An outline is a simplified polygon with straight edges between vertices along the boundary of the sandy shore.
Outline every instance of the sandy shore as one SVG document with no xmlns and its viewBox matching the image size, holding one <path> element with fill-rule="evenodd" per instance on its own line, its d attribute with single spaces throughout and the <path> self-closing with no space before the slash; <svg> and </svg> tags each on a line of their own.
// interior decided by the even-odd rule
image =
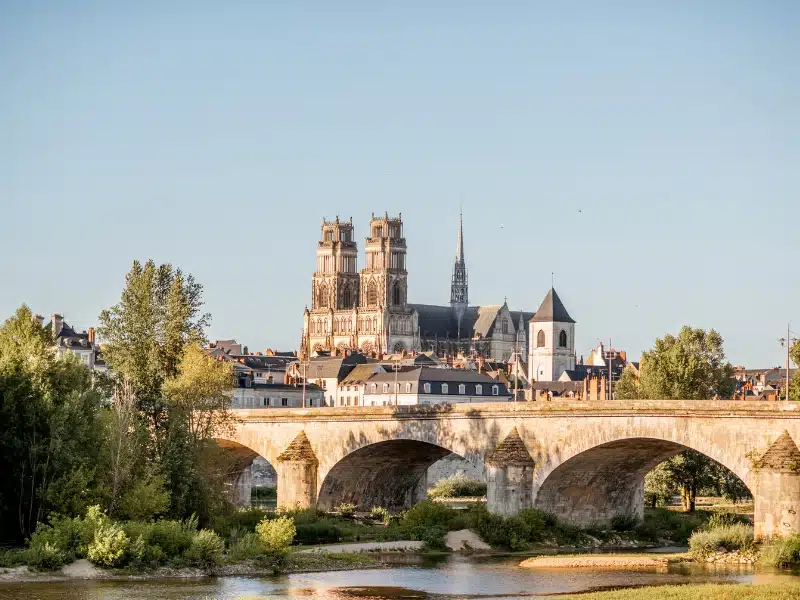
<svg viewBox="0 0 800 600">
<path fill-rule="evenodd" d="M 596 568 L 619 569 L 663 567 L 672 562 L 679 562 L 690 559 L 687 554 L 619 554 L 615 555 L 603 554 L 581 555 L 539 556 L 522 561 L 519 566 L 529 568 Z"/>
</svg>

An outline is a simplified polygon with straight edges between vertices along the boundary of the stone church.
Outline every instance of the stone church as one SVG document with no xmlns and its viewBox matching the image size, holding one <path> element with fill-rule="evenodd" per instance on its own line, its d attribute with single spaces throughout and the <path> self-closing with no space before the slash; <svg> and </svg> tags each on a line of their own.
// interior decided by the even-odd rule
<svg viewBox="0 0 800 600">
<path fill-rule="evenodd" d="M 408 303 L 407 245 L 403 233 L 402 217 L 377 216 L 372 215 L 365 244 L 365 266 L 358 271 L 358 253 L 352 221 L 323 221 L 317 249 L 317 265 L 312 281 L 312 305 L 305 310 L 301 352 L 311 355 L 317 352 L 349 349 L 372 355 L 413 351 L 431 351 L 440 356 L 454 355 L 477 356 L 499 361 L 516 360 L 527 363 L 533 357 L 537 367 L 528 371 L 540 380 L 557 380 L 564 368 L 574 368 L 574 324 L 554 290 L 550 290 L 537 313 L 510 310 L 507 304 L 486 306 L 469 306 L 468 279 L 464 250 L 463 219 L 459 219 L 456 255 L 451 279 L 449 306 Z M 568 323 L 553 334 L 557 325 L 543 319 L 561 318 L 565 315 Z M 529 339 L 537 339 L 536 346 L 529 347 Z M 552 364 L 549 369 L 544 366 L 549 359 Z M 571 361 L 561 356 L 571 354 Z"/>
</svg>

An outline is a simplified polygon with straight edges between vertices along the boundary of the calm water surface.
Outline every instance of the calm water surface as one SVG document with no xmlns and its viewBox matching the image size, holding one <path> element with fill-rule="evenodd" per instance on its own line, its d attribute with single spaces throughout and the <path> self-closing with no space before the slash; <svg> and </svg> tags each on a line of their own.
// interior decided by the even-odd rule
<svg viewBox="0 0 800 600">
<path fill-rule="evenodd" d="M 489 598 L 498 600 L 535 597 L 544 595 L 625 586 L 712 582 L 745 583 L 764 583 L 794 579 L 800 580 L 800 576 L 782 572 L 756 572 L 750 567 L 706 567 L 695 565 L 676 565 L 662 572 L 650 571 L 610 571 L 583 569 L 525 569 L 518 566 L 521 558 L 483 558 L 448 557 L 436 563 L 415 567 L 401 566 L 383 569 L 319 573 L 257 578 L 233 577 L 215 579 L 145 582 L 105 582 L 95 581 L 68 583 L 0 585 L 0 600 L 233 600 L 262 598 L 343 599 L 366 599 L 385 600 L 413 599 L 446 600 Z"/>
</svg>

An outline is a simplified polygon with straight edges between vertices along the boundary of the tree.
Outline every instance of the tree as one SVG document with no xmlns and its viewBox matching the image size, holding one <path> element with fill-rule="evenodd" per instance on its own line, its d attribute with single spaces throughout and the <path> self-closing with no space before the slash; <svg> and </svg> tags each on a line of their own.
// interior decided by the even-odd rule
<svg viewBox="0 0 800 600">
<path fill-rule="evenodd" d="M 157 265 L 151 259 L 143 265 L 136 260 L 126 277 L 126 283 L 119 303 L 101 313 L 98 334 L 104 342 L 104 354 L 107 364 L 116 375 L 129 383 L 136 398 L 138 408 L 148 420 L 156 444 L 154 451 L 158 454 L 162 453 L 168 419 L 162 389 L 165 380 L 176 375 L 184 346 L 189 343 L 201 343 L 204 339 L 204 329 L 210 321 L 210 315 L 202 313 L 202 287 L 194 278 L 169 264 Z"/>
<path fill-rule="evenodd" d="M 636 399 L 640 398 L 639 385 L 633 369 L 629 368 L 625 368 L 620 378 L 615 385 L 615 390 L 616 398 L 621 400 Z"/>
<path fill-rule="evenodd" d="M 53 511 L 69 514 L 80 514 L 104 494 L 96 472 L 102 438 L 102 428 L 99 421 L 101 398 L 92 388 L 90 371 L 71 353 L 58 355 L 51 334 L 36 322 L 27 306 L 22 306 L 0 329 L 0 534 L 18 539 L 31 533 L 37 524 Z"/>
<path fill-rule="evenodd" d="M 730 398 L 734 392 L 733 366 L 725 360 L 722 337 L 714 330 L 706 331 L 683 326 L 677 337 L 668 334 L 662 339 L 657 339 L 652 350 L 644 352 L 640 366 L 639 393 L 642 398 L 653 399 L 710 399 L 716 396 L 724 398 Z"/>
<path fill-rule="evenodd" d="M 662 339 L 657 339 L 652 349 L 643 353 L 638 383 L 628 369 L 617 385 L 617 398 L 672 399 L 690 399 L 705 400 L 717 397 L 730 397 L 734 391 L 733 366 L 725 360 L 722 337 L 713 329 L 709 331 L 683 326 L 677 337 L 668 334 Z M 680 491 L 684 510 L 693 511 L 698 489 L 709 485 L 718 479 L 718 469 L 723 467 L 701 454 L 691 450 L 686 450 L 657 467 L 650 481 L 659 483 L 661 492 L 667 488 Z M 740 492 L 744 484 L 732 473 L 738 484 L 731 482 L 727 488 L 732 494 Z"/>
<path fill-rule="evenodd" d="M 795 371 L 795 375 L 791 377 L 789 393 L 789 399 L 795 401 L 800 401 L 800 376 L 798 376 L 798 371 Z M 791 361 L 800 368 L 800 339 L 793 344 L 790 353 Z"/>
</svg>

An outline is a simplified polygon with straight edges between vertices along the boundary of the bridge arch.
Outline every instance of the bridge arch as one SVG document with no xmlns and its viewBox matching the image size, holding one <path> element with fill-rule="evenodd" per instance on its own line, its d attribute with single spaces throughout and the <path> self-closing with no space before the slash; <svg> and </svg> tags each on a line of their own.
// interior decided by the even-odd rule
<svg viewBox="0 0 800 600">
<path fill-rule="evenodd" d="M 623 436 L 593 444 L 577 441 L 570 446 L 553 453 L 534 478 L 534 506 L 551 512 L 559 517 L 581 523 L 607 521 L 617 514 L 625 514 L 642 518 L 644 506 L 644 476 L 658 465 L 685 450 L 695 450 L 730 470 L 751 488 L 749 465 L 743 463 L 741 452 L 732 452 L 706 438 L 695 439 L 690 444 L 643 432 L 639 435 Z"/>
<path fill-rule="evenodd" d="M 251 495 L 253 483 L 253 463 L 258 459 L 262 459 L 274 473 L 275 468 L 272 462 L 251 447 L 234 440 L 218 437 L 213 440 L 223 452 L 225 460 L 221 461 L 220 468 L 224 471 L 223 475 L 228 487 L 230 500 L 236 505 L 246 507 L 251 506 Z"/>
</svg>

